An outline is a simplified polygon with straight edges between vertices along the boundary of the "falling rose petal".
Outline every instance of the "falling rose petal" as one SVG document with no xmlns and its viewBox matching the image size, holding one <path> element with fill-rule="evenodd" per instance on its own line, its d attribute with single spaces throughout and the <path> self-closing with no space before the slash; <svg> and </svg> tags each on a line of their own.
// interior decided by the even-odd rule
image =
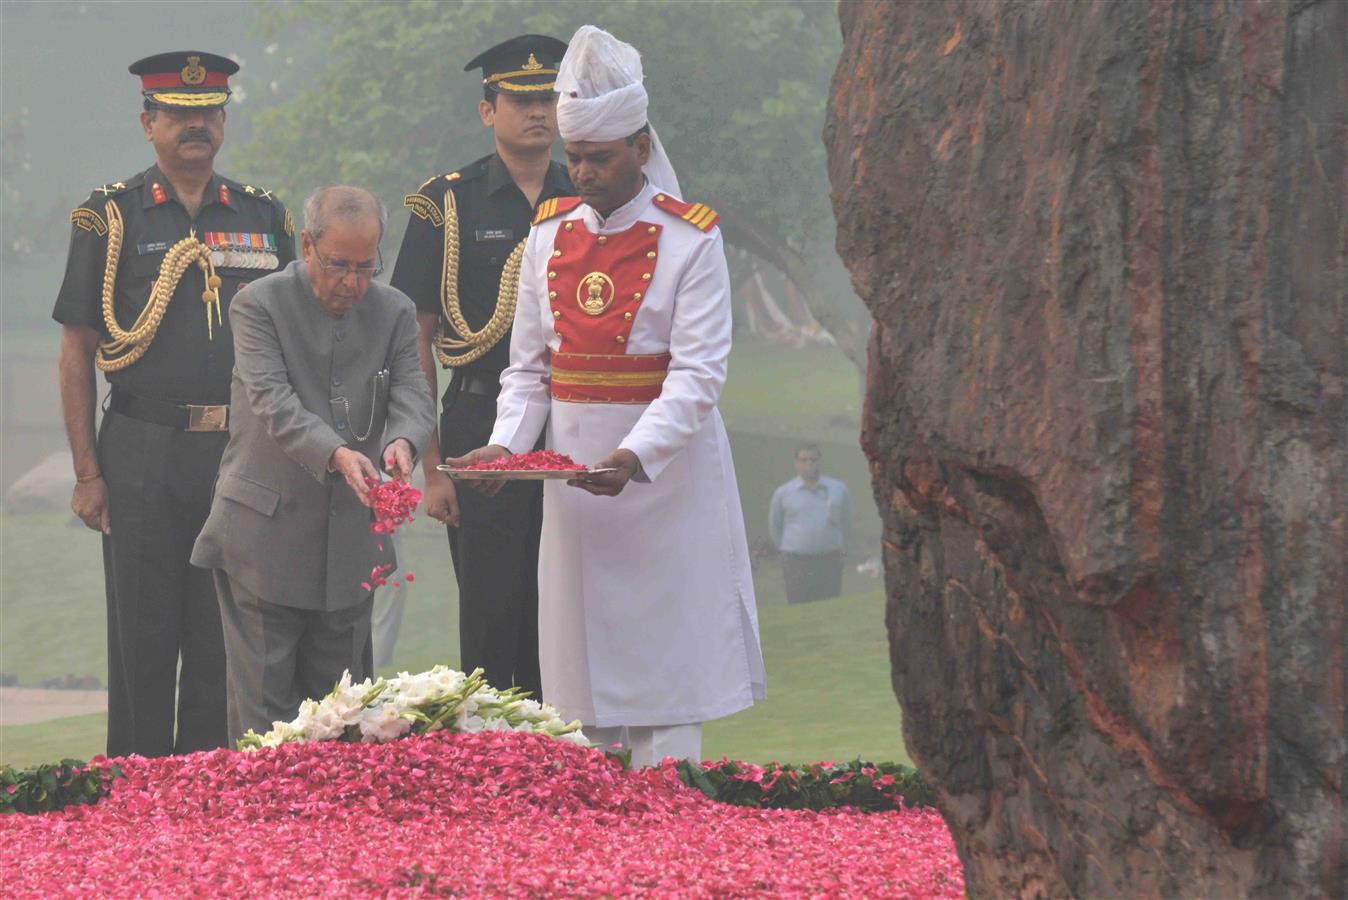
<svg viewBox="0 0 1348 900">
<path fill-rule="evenodd" d="M 413 573 L 409 571 L 406 574 L 405 578 L 407 582 L 414 582 L 415 578 Z"/>
</svg>

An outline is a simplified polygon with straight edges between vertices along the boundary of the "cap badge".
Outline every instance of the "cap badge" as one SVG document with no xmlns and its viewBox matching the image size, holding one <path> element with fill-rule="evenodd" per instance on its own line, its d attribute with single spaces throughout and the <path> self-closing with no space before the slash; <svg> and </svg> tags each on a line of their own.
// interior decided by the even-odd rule
<svg viewBox="0 0 1348 900">
<path fill-rule="evenodd" d="M 200 65 L 201 56 L 197 55 L 190 55 L 187 57 L 188 65 L 183 68 L 180 73 L 183 84 L 193 86 L 202 84 L 206 80 L 207 72 L 205 68 Z"/>
<path fill-rule="evenodd" d="M 614 283 L 610 277 L 604 273 L 595 271 L 582 278 L 577 288 L 577 300 L 582 311 L 591 316 L 598 316 L 607 310 L 612 303 L 615 295 Z"/>
<path fill-rule="evenodd" d="M 536 55 L 531 52 L 527 61 L 523 64 L 521 68 L 526 71 L 533 71 L 543 68 L 542 64 L 536 59 Z"/>
</svg>

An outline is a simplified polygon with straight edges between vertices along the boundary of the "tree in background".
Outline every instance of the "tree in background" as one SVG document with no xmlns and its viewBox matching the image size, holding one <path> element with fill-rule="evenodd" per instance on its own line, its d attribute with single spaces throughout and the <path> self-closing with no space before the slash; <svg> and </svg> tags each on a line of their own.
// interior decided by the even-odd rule
<svg viewBox="0 0 1348 900">
<path fill-rule="evenodd" d="M 31 251 L 31 234 L 20 226 L 21 214 L 28 205 L 18 184 L 21 174 L 29 169 L 31 164 L 24 137 L 26 109 L 19 113 L 7 113 L 0 117 L 0 234 L 0 262 L 9 263 L 16 262 Z"/>
<path fill-rule="evenodd" d="M 834 4 L 803 2 L 584 2 L 580 0 L 388 3 L 371 1 L 335 3 L 291 2 L 258 9 L 264 28 L 287 48 L 280 57 L 294 60 L 284 81 L 305 86 L 251 114 L 255 140 L 238 152 L 239 166 L 296 203 L 314 186 L 338 180 L 365 184 L 387 199 L 399 198 L 427 176 L 465 163 L 489 151 L 490 144 L 473 110 L 482 96 L 479 82 L 461 67 L 480 50 L 513 34 L 536 31 L 567 39 L 581 23 L 597 24 L 642 50 L 654 121 L 689 199 L 706 201 L 722 212 L 722 233 L 743 264 L 766 263 L 790 280 L 850 360 L 863 370 L 869 315 L 838 271 L 821 133 L 828 85 L 841 45 Z"/>
</svg>

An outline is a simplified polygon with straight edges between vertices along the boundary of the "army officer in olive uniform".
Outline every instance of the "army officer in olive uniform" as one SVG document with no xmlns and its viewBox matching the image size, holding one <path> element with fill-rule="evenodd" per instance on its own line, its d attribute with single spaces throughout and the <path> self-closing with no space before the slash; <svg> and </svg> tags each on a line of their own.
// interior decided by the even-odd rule
<svg viewBox="0 0 1348 900">
<path fill-rule="evenodd" d="M 482 69 L 484 97 L 477 109 L 484 125 L 493 129 L 496 152 L 449 174 L 432 177 L 404 201 L 412 214 L 390 283 L 415 301 L 421 333 L 422 366 L 433 391 L 437 391 L 436 363 L 453 370 L 443 401 L 439 440 L 424 456 L 427 514 L 446 522 L 459 590 L 462 669 L 482 667 L 489 682 L 502 689 L 515 684 L 541 697 L 537 624 L 537 564 L 542 515 L 542 490 L 537 482 L 513 482 L 491 498 L 470 490 L 457 495 L 448 477 L 434 469 L 441 457 L 461 455 L 484 444 L 494 424 L 501 373 L 508 364 L 521 250 L 539 203 L 575 192 L 564 166 L 550 159 L 556 132 L 554 78 L 567 44 L 543 35 L 522 35 L 496 45 L 469 62 L 464 70 Z"/>
<path fill-rule="evenodd" d="M 229 78 L 239 67 L 227 58 L 198 51 L 162 53 L 133 63 L 129 71 L 140 77 L 144 111 L 139 115 L 146 139 L 154 148 L 155 164 L 139 174 L 98 187 L 71 215 L 73 225 L 66 272 L 52 317 L 64 327 L 59 367 L 62 400 L 77 482 L 71 506 L 84 523 L 103 534 L 108 621 L 109 695 L 107 754 L 156 756 L 222 746 L 226 743 L 225 669 L 220 614 L 210 574 L 188 564 L 192 546 L 210 508 L 212 487 L 227 438 L 233 346 L 227 323 L 230 301 L 244 285 L 288 264 L 294 257 L 292 220 L 271 191 L 223 177 L 212 168 L 224 137 Z M 97 441 L 94 432 L 97 367 L 112 387 Z"/>
</svg>

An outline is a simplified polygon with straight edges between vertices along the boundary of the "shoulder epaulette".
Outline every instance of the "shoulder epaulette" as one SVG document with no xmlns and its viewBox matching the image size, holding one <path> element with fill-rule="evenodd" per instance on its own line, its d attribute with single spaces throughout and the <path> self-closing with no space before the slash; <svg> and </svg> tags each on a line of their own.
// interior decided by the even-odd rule
<svg viewBox="0 0 1348 900">
<path fill-rule="evenodd" d="M 265 200 L 276 205 L 280 205 L 280 201 L 275 195 L 273 191 L 250 184 L 237 182 L 231 179 L 222 178 L 222 181 L 226 182 L 232 190 L 241 192 L 245 195 L 258 199 Z"/>
<path fill-rule="evenodd" d="M 94 189 L 89 196 L 93 199 L 114 196 L 133 189 L 143 183 L 143 173 L 139 173 L 123 181 L 118 181 L 102 185 Z"/>
<path fill-rule="evenodd" d="M 686 203 L 667 194 L 659 193 L 653 199 L 654 204 L 665 211 L 686 221 L 704 232 L 708 232 L 718 224 L 719 214 L 714 210 L 700 203 Z"/>
<path fill-rule="evenodd" d="M 430 189 L 428 196 L 439 196 L 438 192 L 485 175 L 487 171 L 487 163 L 490 157 L 484 157 L 465 166 L 451 172 L 432 176 L 422 183 L 417 189 L 417 193 L 425 193 Z"/>
<path fill-rule="evenodd" d="M 543 201 L 539 206 L 532 224 L 536 225 L 556 216 L 569 212 L 582 204 L 582 199 L 578 197 L 558 197 Z"/>
<path fill-rule="evenodd" d="M 462 179 L 464 173 L 460 171 L 454 171 L 449 173 L 436 175 L 429 178 L 418 187 L 418 192 L 423 191 L 428 187 L 438 182 L 442 182 L 447 186 Z"/>
<path fill-rule="evenodd" d="M 73 225 L 99 236 L 105 235 L 108 229 L 104 216 L 106 200 L 131 190 L 143 183 L 143 173 L 124 180 L 102 185 L 94 189 L 87 200 L 80 206 L 71 211 L 69 218 Z"/>
</svg>

